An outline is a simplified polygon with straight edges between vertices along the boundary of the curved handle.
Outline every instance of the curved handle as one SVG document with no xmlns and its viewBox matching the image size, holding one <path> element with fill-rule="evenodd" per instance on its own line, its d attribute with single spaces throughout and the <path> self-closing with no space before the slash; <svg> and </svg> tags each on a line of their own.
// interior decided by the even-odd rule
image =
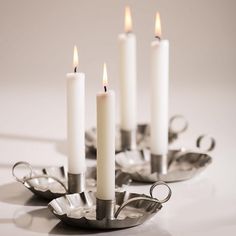
<svg viewBox="0 0 236 236">
<path fill-rule="evenodd" d="M 159 201 L 157 202 L 163 203 L 167 202 L 171 197 L 172 193 L 171 189 L 166 183 L 162 181 L 159 181 L 155 183 L 150 187 L 150 195 L 153 199 L 157 199 Z M 167 196 L 163 199 L 160 199 L 162 200 L 153 197 L 153 190 L 158 186 L 166 186 L 168 190 L 168 192 Z"/>
<path fill-rule="evenodd" d="M 29 178 L 32 178 L 33 174 L 33 170 L 32 166 L 27 162 L 22 161 L 15 163 L 12 168 L 12 174 L 17 181 L 23 183 L 24 185 L 25 180 Z M 16 173 L 15 172 L 16 167 L 20 166 L 21 165 L 26 166 L 29 170 L 29 177 L 26 176 L 22 178 L 17 177 Z"/>
<path fill-rule="evenodd" d="M 132 198 L 124 202 L 117 210 L 114 215 L 115 218 L 117 218 L 121 211 L 128 205 L 133 202 L 140 201 L 147 201 L 156 203 L 160 203 L 157 199 L 145 197 L 136 197 Z"/>
<path fill-rule="evenodd" d="M 23 184 L 27 181 L 29 180 L 41 178 L 50 178 L 56 181 L 57 182 L 65 189 L 66 193 L 68 193 L 68 190 L 66 186 L 61 180 L 54 176 L 48 175 L 47 174 L 37 175 L 33 176 L 33 169 L 31 165 L 27 162 L 24 162 L 23 161 L 15 163 L 13 167 L 12 168 L 12 174 L 18 182 L 22 183 Z M 19 165 L 23 165 L 27 167 L 30 171 L 28 177 L 27 175 L 22 178 L 17 177 L 16 173 L 15 172 L 16 167 L 21 166 Z"/>
<path fill-rule="evenodd" d="M 169 128 L 170 132 L 177 134 L 178 134 L 182 133 L 186 131 L 188 127 L 188 122 L 185 118 L 184 116 L 180 115 L 175 115 L 171 117 L 169 121 Z M 181 121 L 183 122 L 182 126 L 178 129 L 176 129 L 175 130 L 174 125 L 177 121 Z"/>
<path fill-rule="evenodd" d="M 209 152 L 213 150 L 214 150 L 216 143 L 214 138 L 208 135 L 201 135 L 197 138 L 196 143 L 197 149 L 198 147 L 201 151 L 205 152 Z M 208 148 L 204 148 L 203 150 L 203 146 L 204 140 L 208 140 L 206 139 L 210 140 L 209 145 L 209 147 Z"/>
<path fill-rule="evenodd" d="M 159 181 L 155 183 L 150 187 L 150 196 L 152 197 L 147 197 L 143 196 L 137 197 L 132 198 L 124 202 L 117 210 L 114 215 L 115 218 L 117 218 L 121 211 L 128 205 L 133 202 L 140 201 L 147 201 L 161 204 L 167 202 L 170 198 L 172 194 L 172 192 L 170 188 L 166 183 L 162 181 Z M 153 190 L 158 186 L 160 186 L 163 185 L 167 187 L 168 189 L 168 193 L 167 197 L 161 200 L 158 199 L 153 197 Z"/>
</svg>

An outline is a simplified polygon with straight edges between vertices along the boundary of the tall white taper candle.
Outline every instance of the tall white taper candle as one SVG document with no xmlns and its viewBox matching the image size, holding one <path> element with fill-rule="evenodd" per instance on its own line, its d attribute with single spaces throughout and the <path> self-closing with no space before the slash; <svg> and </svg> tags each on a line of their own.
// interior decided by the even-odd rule
<svg viewBox="0 0 236 236">
<path fill-rule="evenodd" d="M 107 75 L 106 64 L 104 64 L 103 80 L 104 88 L 105 92 L 100 92 L 102 93 L 97 94 L 97 189 L 96 198 L 103 200 L 115 200 L 115 95 L 113 91 L 107 89 Z"/>
<path fill-rule="evenodd" d="M 120 112 L 121 116 L 120 119 L 121 129 L 127 131 L 135 130 L 136 128 L 136 69 L 136 37 L 134 33 L 132 33 L 132 20 L 129 6 L 127 7 L 125 9 L 125 33 L 119 35 L 118 39 L 119 43 L 120 77 Z"/>
<path fill-rule="evenodd" d="M 74 48 L 74 58 L 73 63 L 74 69 L 74 73 L 68 73 L 67 76 L 67 124 L 68 158 L 68 172 L 72 174 L 80 174 L 85 173 L 86 169 L 85 156 L 85 143 L 84 110 L 85 110 L 84 99 L 85 93 L 84 89 L 85 78 L 85 74 L 77 72 L 78 62 L 78 54 L 76 46 Z"/>
<path fill-rule="evenodd" d="M 166 155 L 168 152 L 168 100 L 169 66 L 169 40 L 161 40 L 161 34 L 160 17 L 158 12 L 156 18 L 156 40 L 151 43 L 151 153 L 157 155 Z"/>
</svg>

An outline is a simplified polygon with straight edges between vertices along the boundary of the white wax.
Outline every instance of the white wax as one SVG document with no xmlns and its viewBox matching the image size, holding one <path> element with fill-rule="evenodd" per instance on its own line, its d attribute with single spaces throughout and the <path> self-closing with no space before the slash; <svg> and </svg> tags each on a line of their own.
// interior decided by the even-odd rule
<svg viewBox="0 0 236 236">
<path fill-rule="evenodd" d="M 119 60 L 120 68 L 120 115 L 121 113 L 120 121 L 121 129 L 129 131 L 136 129 L 136 72 L 136 36 L 132 33 L 126 33 L 124 34 L 120 34 L 118 39 L 119 43 L 119 52 L 120 56 Z"/>
<path fill-rule="evenodd" d="M 169 67 L 169 40 L 159 40 L 157 39 L 151 43 L 151 104 L 151 153 L 158 155 L 163 155 L 167 154 L 168 150 L 168 101 Z"/>
<path fill-rule="evenodd" d="M 85 92 L 84 83 L 85 77 L 84 73 L 68 73 L 67 76 L 67 130 L 68 152 L 68 172 L 72 174 L 78 174 L 86 172 L 85 153 L 85 128 L 84 113 L 85 107 L 84 102 Z"/>
<path fill-rule="evenodd" d="M 96 198 L 104 200 L 114 200 L 115 196 L 115 95 L 113 91 L 106 92 L 97 94 L 97 189 Z"/>
</svg>

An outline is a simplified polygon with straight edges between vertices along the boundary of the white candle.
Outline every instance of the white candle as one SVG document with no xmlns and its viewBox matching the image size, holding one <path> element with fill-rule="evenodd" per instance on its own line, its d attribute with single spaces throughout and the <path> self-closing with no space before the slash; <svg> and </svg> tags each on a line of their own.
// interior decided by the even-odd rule
<svg viewBox="0 0 236 236">
<path fill-rule="evenodd" d="M 168 97 L 169 63 L 169 44 L 168 40 L 161 40 L 161 32 L 160 17 L 158 12 L 156 15 L 156 40 L 151 43 L 151 153 L 158 155 L 166 155 L 168 152 Z"/>
<path fill-rule="evenodd" d="M 76 45 L 74 48 L 74 58 L 73 63 L 74 69 L 74 73 L 68 73 L 67 76 L 67 130 L 68 152 L 68 172 L 72 174 L 78 174 L 85 173 L 86 169 L 85 158 L 85 138 L 84 115 L 84 98 L 85 94 L 84 87 L 85 74 L 77 72 L 78 62 L 78 55 Z"/>
<path fill-rule="evenodd" d="M 107 91 L 107 77 L 106 64 L 104 64 L 103 80 L 104 88 L 105 92 L 102 92 L 97 95 L 97 189 L 96 198 L 103 200 L 115 200 L 115 94 L 112 90 Z"/>
<path fill-rule="evenodd" d="M 120 63 L 119 61 L 120 67 L 120 112 L 121 116 L 120 119 L 121 129 L 128 131 L 136 129 L 136 37 L 134 33 L 132 33 L 132 21 L 131 17 L 130 8 L 126 6 L 125 11 L 125 33 L 119 35 L 118 39 L 119 45 Z"/>
</svg>

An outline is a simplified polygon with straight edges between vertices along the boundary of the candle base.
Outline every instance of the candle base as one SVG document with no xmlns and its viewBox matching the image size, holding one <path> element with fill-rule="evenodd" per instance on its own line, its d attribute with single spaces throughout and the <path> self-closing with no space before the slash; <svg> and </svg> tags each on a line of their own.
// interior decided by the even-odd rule
<svg viewBox="0 0 236 236">
<path fill-rule="evenodd" d="M 168 185 L 161 181 L 154 183 L 150 188 L 150 195 L 146 195 L 141 193 L 129 193 L 128 191 L 120 192 L 115 192 L 115 200 L 103 200 L 96 198 L 96 192 L 91 192 L 93 191 L 83 193 L 67 194 L 59 198 L 52 200 L 48 205 L 48 206 L 52 213 L 62 221 L 68 225 L 72 225 L 74 227 L 89 229 L 110 230 L 121 229 L 133 227 L 141 224 L 147 221 L 163 208 L 163 204 L 169 200 L 171 196 L 171 190 Z M 158 187 L 162 186 L 167 188 L 167 191 L 164 191 L 161 199 L 154 196 L 154 194 L 158 192 Z M 163 188 L 160 188 L 161 193 Z"/>
<path fill-rule="evenodd" d="M 168 170 L 168 155 L 163 155 L 151 154 L 151 163 L 150 161 L 151 167 L 151 173 L 153 173 L 157 172 L 159 174 L 167 174 Z"/>
<path fill-rule="evenodd" d="M 215 141 L 213 137 L 201 135 L 196 139 L 196 145 L 199 149 L 199 151 L 194 151 L 183 147 L 178 149 L 173 149 L 169 150 L 166 156 L 151 154 L 150 150 L 146 149 L 142 150 L 128 151 L 120 152 L 116 154 L 116 163 L 123 172 L 130 175 L 132 180 L 138 182 L 153 183 L 157 181 L 172 182 L 183 181 L 188 180 L 194 177 L 202 172 L 208 165 L 212 163 L 212 157 L 208 153 L 215 148 Z M 206 138 L 208 138 L 208 147 L 206 144 Z"/>
<path fill-rule="evenodd" d="M 85 175 L 84 173 L 78 174 L 74 174 L 68 173 L 68 192 L 71 193 L 80 193 L 85 191 L 85 184 L 86 186 L 85 179 Z"/>
<path fill-rule="evenodd" d="M 109 219 L 109 220 L 114 219 L 115 207 L 116 200 L 104 200 L 96 198 L 96 219 L 98 220 Z"/>
<path fill-rule="evenodd" d="M 121 149 L 124 150 L 135 150 L 137 146 L 136 141 L 136 130 L 121 130 L 123 129 L 120 130 L 121 134 Z"/>
</svg>

